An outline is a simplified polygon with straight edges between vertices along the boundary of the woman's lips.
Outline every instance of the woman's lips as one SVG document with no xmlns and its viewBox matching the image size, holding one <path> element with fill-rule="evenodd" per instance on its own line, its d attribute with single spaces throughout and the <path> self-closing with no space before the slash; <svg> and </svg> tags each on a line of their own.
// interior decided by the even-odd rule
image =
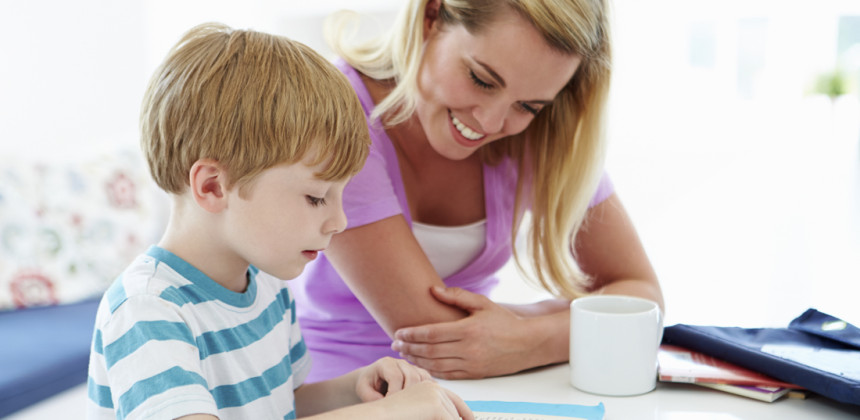
<svg viewBox="0 0 860 420">
<path fill-rule="evenodd" d="M 453 114 L 449 112 L 450 118 L 452 123 L 460 134 L 467 139 L 473 141 L 478 141 L 483 139 L 486 136 L 473 130 L 469 127 L 464 124 L 457 118 Z"/>
<path fill-rule="evenodd" d="M 479 146 L 484 143 L 482 141 L 487 135 L 482 135 L 477 139 L 473 139 L 467 138 L 461 130 L 455 125 L 455 121 L 461 125 L 463 125 L 449 112 L 449 117 L 448 122 L 450 131 L 455 141 L 460 144 L 468 148 L 474 148 Z M 470 129 L 466 128 L 466 130 L 469 130 L 470 134 L 474 135 L 476 133 Z"/>
</svg>

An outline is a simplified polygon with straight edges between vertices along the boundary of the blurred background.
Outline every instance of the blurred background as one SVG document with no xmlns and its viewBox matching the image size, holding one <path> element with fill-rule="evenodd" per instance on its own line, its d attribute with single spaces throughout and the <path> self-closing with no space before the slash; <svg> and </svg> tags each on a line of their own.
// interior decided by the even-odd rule
<svg viewBox="0 0 860 420">
<path fill-rule="evenodd" d="M 637 228 L 661 280 L 667 305 L 665 325 L 677 323 L 753 327 L 782 327 L 810 306 L 860 325 L 860 305 L 856 304 L 860 278 L 860 2 L 853 0 L 614 0 L 614 67 L 610 114 L 608 171 Z M 331 58 L 320 33 L 324 16 L 343 7 L 365 14 L 360 37 L 385 31 L 404 0 L 242 0 L 159 0 L 137 1 L 93 0 L 7 0 L 0 4 L 0 162 L 33 161 L 62 164 L 81 162 L 119 150 L 137 151 L 137 120 L 140 102 L 148 77 L 182 33 L 198 23 L 213 21 L 285 35 L 307 44 Z M 544 294 L 516 278 L 518 274 L 511 265 L 503 271 L 505 279 L 494 297 L 502 301 L 521 302 L 544 298 Z M 47 409 L 45 403 L 14 418 L 24 420 L 80 413 L 84 384 Z M 0 221 L 25 211 L 0 191 Z M 64 191 L 45 192 L 62 202 Z M 126 246 L 142 251 L 147 244 L 134 242 Z M 4 237 L 5 251 L 15 253 Z"/>
<path fill-rule="evenodd" d="M 809 306 L 856 321 L 860 315 L 855 295 L 860 281 L 860 94 L 860 3 L 855 0 L 778 1 L 772 0 L 614 0 L 615 67 L 610 112 L 610 151 L 607 168 L 637 227 L 663 284 L 668 309 L 666 322 L 782 326 Z M 136 148 L 138 107 L 149 75 L 184 31 L 201 22 L 212 21 L 286 35 L 310 45 L 330 57 L 320 35 L 323 18 L 335 9 L 347 8 L 366 14 L 362 34 L 384 32 L 403 0 L 248 0 L 240 2 L 217 0 L 83 1 L 11 1 L 0 4 L 0 155 L 33 156 L 47 160 L 81 159 L 121 147 Z M 539 298 L 541 293 L 509 280 L 496 296 L 506 300 Z"/>
</svg>

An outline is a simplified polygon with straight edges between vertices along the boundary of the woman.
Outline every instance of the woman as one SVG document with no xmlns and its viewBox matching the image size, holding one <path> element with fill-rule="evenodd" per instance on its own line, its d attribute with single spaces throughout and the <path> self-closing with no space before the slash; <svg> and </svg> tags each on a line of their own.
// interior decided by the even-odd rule
<svg viewBox="0 0 860 420">
<path fill-rule="evenodd" d="M 300 302 L 299 317 L 315 365 L 309 380 L 323 380 L 385 355 L 399 355 L 441 378 L 477 378 L 504 374 L 567 360 L 569 344 L 569 300 L 590 293 L 629 294 L 663 303 L 659 283 L 628 216 L 603 171 L 604 130 L 602 126 L 610 79 L 610 48 L 606 5 L 600 0 L 411 0 L 398 18 L 389 37 L 353 47 L 335 30 L 333 46 L 344 60 L 340 64 L 366 109 L 373 143 L 367 164 L 344 191 L 344 207 L 350 224 L 294 284 Z M 493 274 L 512 257 L 512 241 L 527 210 L 530 222 L 528 261 L 539 283 L 559 299 L 518 306 L 496 304 L 485 297 L 497 282 Z"/>
</svg>

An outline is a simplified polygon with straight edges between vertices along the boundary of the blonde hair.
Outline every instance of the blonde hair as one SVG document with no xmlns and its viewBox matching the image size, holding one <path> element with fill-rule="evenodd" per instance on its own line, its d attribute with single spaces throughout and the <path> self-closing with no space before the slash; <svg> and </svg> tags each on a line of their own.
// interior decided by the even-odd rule
<svg viewBox="0 0 860 420">
<path fill-rule="evenodd" d="M 608 12 L 605 0 L 442 0 L 438 18 L 441 25 L 463 25 L 471 34 L 477 34 L 503 10 L 513 10 L 533 24 L 550 46 L 564 53 L 580 55 L 582 62 L 573 77 L 549 106 L 545 107 L 523 133 L 488 144 L 479 151 L 485 163 L 496 164 L 508 156 L 517 162 L 521 176 L 518 181 L 516 209 L 526 203 L 531 204 L 531 223 L 528 240 L 528 256 L 539 283 L 551 293 L 573 299 L 587 292 L 592 281 L 576 264 L 574 247 L 571 241 L 583 226 L 590 200 L 596 189 L 602 172 L 605 149 L 605 109 L 609 91 L 611 59 Z M 392 79 L 397 85 L 377 107 L 373 115 L 389 126 L 403 122 L 414 113 L 417 94 L 417 76 L 422 56 L 424 19 L 427 0 L 411 0 L 397 18 L 389 34 L 361 44 L 350 44 L 347 37 L 348 16 L 335 17 L 327 23 L 327 38 L 335 51 L 359 71 L 375 79 Z M 521 220 L 516 210 L 511 236 L 514 243 Z M 514 257 L 522 272 L 521 259 L 514 248 Z"/>
<path fill-rule="evenodd" d="M 279 164 L 300 162 L 309 152 L 315 154 L 315 165 L 327 161 L 325 169 L 316 175 L 325 180 L 340 180 L 359 172 L 369 151 L 370 140 L 363 112 L 357 97 L 345 77 L 330 63 L 308 47 L 283 37 L 247 30 L 235 30 L 219 23 L 206 23 L 190 29 L 172 49 L 152 77 L 144 96 L 140 117 L 142 149 L 156 183 L 167 192 L 178 194 L 187 189 L 189 169 L 198 159 L 211 158 L 222 164 L 227 172 L 229 186 L 245 187 L 264 170 Z"/>
</svg>

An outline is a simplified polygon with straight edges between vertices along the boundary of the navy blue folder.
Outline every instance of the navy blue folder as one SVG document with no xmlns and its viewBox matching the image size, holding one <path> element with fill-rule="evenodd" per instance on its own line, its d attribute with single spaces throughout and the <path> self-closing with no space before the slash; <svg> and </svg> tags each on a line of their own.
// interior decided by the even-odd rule
<svg viewBox="0 0 860 420">
<path fill-rule="evenodd" d="M 820 312 L 814 309 L 810 309 L 790 323 L 788 328 L 752 328 L 701 326 L 678 324 L 664 328 L 663 343 L 676 345 L 700 352 L 773 377 L 782 381 L 796 384 L 816 393 L 843 403 L 860 405 L 860 329 L 840 319 Z"/>
</svg>

